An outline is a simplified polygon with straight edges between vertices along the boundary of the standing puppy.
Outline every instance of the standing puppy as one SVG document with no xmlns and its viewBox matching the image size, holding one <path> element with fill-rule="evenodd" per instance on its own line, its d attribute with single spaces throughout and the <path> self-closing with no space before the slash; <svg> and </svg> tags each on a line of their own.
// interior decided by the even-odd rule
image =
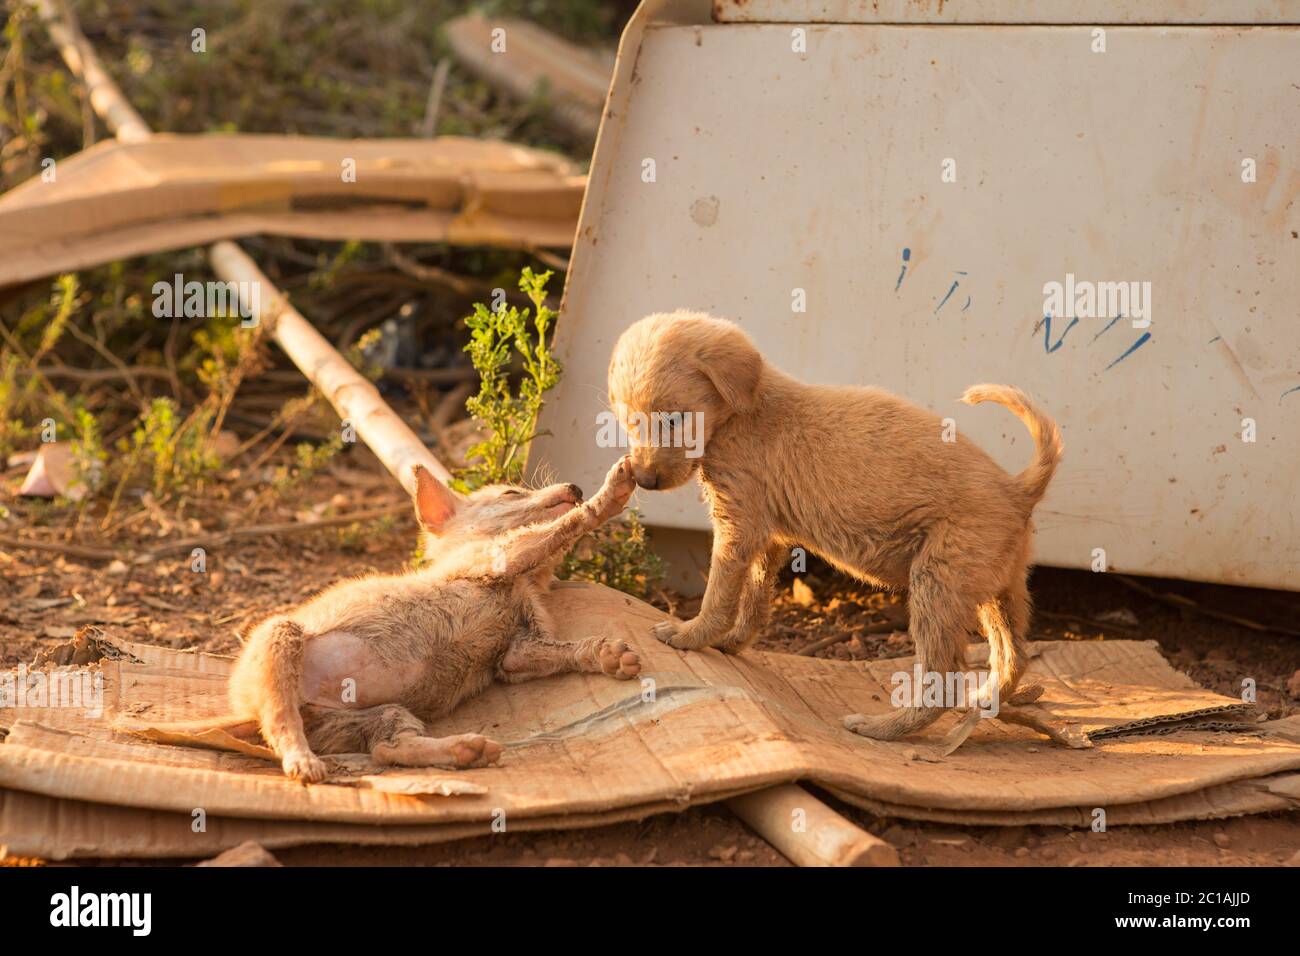
<svg viewBox="0 0 1300 956">
<path fill-rule="evenodd" d="M 996 385 L 973 385 L 962 398 L 966 402 L 998 401 L 1025 422 L 1037 444 L 1034 462 L 1021 474 L 1011 477 L 965 437 L 945 443 L 939 417 L 878 388 L 806 385 L 770 366 L 738 326 L 700 314 L 678 312 L 649 316 L 628 328 L 615 346 L 608 377 L 610 401 L 628 429 L 649 419 L 677 423 L 682 415 L 702 414 L 703 446 L 688 457 L 671 424 L 654 443 L 633 438 L 632 467 L 637 484 L 646 489 L 670 489 L 686 482 L 698 468 L 715 527 L 708 585 L 699 615 L 689 623 L 666 622 L 655 627 L 655 637 L 679 649 L 717 647 L 736 652 L 750 645 L 767 620 L 772 586 L 791 546 L 803 544 L 843 571 L 875 585 L 909 588 L 910 635 L 925 673 L 964 674 L 967 633 L 977 622 L 990 644 L 990 666 L 1000 701 L 1010 701 L 1026 665 L 1024 644 L 1031 611 L 1025 578 L 1030 556 L 1031 512 L 1044 493 L 1063 451 L 1057 426 L 1017 389 Z M 844 724 L 863 736 L 891 740 L 927 726 L 943 712 L 935 706 L 910 706 L 883 717 L 849 716 Z M 1035 696 L 1029 687 L 1016 700 Z"/>
</svg>

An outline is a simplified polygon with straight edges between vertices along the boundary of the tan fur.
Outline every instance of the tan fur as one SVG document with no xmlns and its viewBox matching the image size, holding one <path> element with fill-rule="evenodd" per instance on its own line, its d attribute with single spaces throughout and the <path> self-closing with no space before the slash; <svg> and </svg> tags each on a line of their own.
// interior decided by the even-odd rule
<svg viewBox="0 0 1300 956">
<path fill-rule="evenodd" d="M 846 572 L 875 585 L 909 588 L 910 631 L 925 672 L 964 672 L 967 631 L 979 625 L 991 644 L 990 660 L 1001 702 L 1010 701 L 1025 667 L 1024 645 L 1031 611 L 1026 579 L 1030 557 L 1031 511 L 1044 492 L 1063 450 L 1056 425 L 1019 391 L 1008 386 L 978 385 L 965 392 L 965 402 L 998 401 L 1028 425 L 1037 447 L 1034 463 L 1017 477 L 1009 475 L 959 432 L 955 442 L 943 442 L 941 418 L 879 388 L 806 385 L 768 364 L 737 325 L 700 314 L 681 312 L 648 316 L 625 331 L 615 347 L 609 371 L 609 398 L 620 413 L 703 412 L 704 451 L 692 460 L 681 447 L 633 447 L 632 472 L 641 487 L 667 489 L 683 484 L 698 469 L 714 524 L 713 556 L 701 612 L 692 622 L 659 624 L 655 636 L 675 647 L 744 650 L 766 622 L 772 583 L 793 546 L 805 546 Z M 938 708 L 905 707 L 883 718 L 852 715 L 845 725 L 866 736 L 889 740 L 929 725 L 941 712 Z"/>
<path fill-rule="evenodd" d="M 228 682 L 233 717 L 252 719 L 290 777 L 313 783 L 324 779 L 328 770 L 316 753 L 369 752 L 378 762 L 414 766 L 482 766 L 498 760 L 502 746 L 474 733 L 438 739 L 426 735 L 424 722 L 445 715 L 496 680 L 518 682 L 565 671 L 586 671 L 628 680 L 640 672 L 639 657 L 622 642 L 596 637 L 573 643 L 559 642 L 540 599 L 551 583 L 555 566 L 579 537 L 621 512 L 634 488 L 627 458 L 614 465 L 598 495 L 584 504 L 575 485 L 557 485 L 534 491 L 508 486 L 489 486 L 464 499 L 457 498 L 422 468 L 417 468 L 416 511 L 425 535 L 426 567 L 403 574 L 376 575 L 340 582 L 296 607 L 263 620 L 252 629 Z"/>
</svg>

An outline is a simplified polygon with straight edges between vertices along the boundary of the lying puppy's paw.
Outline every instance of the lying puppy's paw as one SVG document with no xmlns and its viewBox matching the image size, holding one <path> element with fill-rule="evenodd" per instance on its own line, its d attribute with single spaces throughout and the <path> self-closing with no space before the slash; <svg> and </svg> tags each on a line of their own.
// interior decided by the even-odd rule
<svg viewBox="0 0 1300 956">
<path fill-rule="evenodd" d="M 305 783 L 318 783 L 324 780 L 328 775 L 328 770 L 326 764 L 313 754 L 307 751 L 293 751 L 284 755 L 282 762 L 282 766 L 286 775 L 292 779 Z"/>
<path fill-rule="evenodd" d="M 489 766 L 497 762 L 501 756 L 504 748 L 497 742 L 477 734 L 462 734 L 447 739 L 457 769 Z"/>
<path fill-rule="evenodd" d="M 632 475 L 630 456 L 624 456 L 611 468 L 601 488 L 589 503 L 589 507 L 597 522 L 604 523 L 622 512 L 636 487 L 635 481 Z"/>
<path fill-rule="evenodd" d="M 640 656 L 623 641 L 604 641 L 598 651 L 598 659 L 603 673 L 621 680 L 630 680 L 640 673 L 641 667 Z"/>
</svg>

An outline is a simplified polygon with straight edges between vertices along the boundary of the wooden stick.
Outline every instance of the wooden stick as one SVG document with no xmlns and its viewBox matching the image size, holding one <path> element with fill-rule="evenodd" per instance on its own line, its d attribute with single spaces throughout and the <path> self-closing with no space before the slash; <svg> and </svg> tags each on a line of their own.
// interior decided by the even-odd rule
<svg viewBox="0 0 1300 956">
<path fill-rule="evenodd" d="M 800 866 L 900 866 L 900 860 L 894 847 L 857 826 L 806 790 L 794 784 L 786 784 L 732 798 L 726 801 L 729 808 L 791 861 Z"/>
<path fill-rule="evenodd" d="M 451 475 L 423 444 L 418 437 L 384 401 L 375 386 L 361 375 L 286 299 L 250 258 L 233 242 L 220 242 L 211 248 L 209 254 L 215 271 L 225 280 L 237 283 L 240 290 L 258 288 L 261 292 L 257 303 L 260 321 L 273 322 L 272 335 L 297 366 L 325 396 L 342 419 L 353 426 L 357 434 L 412 496 L 415 490 L 412 466 L 421 464 L 442 481 L 450 481 Z"/>
<path fill-rule="evenodd" d="M 118 139 L 124 142 L 137 142 L 149 139 L 153 135 L 144 120 L 126 99 L 102 65 L 82 33 L 73 13 L 65 4 L 56 0 L 38 0 L 38 13 L 71 72 L 85 83 L 92 108 L 105 122 Z"/>
</svg>

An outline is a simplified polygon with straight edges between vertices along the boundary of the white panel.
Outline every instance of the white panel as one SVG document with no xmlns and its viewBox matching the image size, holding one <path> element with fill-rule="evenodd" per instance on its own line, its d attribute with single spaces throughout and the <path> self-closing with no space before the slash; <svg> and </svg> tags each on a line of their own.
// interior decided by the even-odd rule
<svg viewBox="0 0 1300 956">
<path fill-rule="evenodd" d="M 1273 24 L 1300 23 L 1300 0 L 713 0 L 713 14 L 718 21 L 751 22 L 1039 24 Z"/>
<path fill-rule="evenodd" d="M 592 175 L 558 335 L 567 373 L 542 422 L 555 433 L 536 448 L 563 477 L 594 488 L 617 452 L 594 444 L 610 349 L 622 329 L 646 313 L 684 306 L 741 321 L 772 362 L 807 381 L 878 384 L 948 417 L 1012 472 L 1029 461 L 1029 436 L 1009 412 L 988 404 L 972 410 L 955 399 L 972 382 L 1008 382 L 1024 388 L 1060 421 L 1067 445 L 1064 463 L 1038 513 L 1038 553 L 1043 563 L 1086 568 L 1093 548 L 1105 548 L 1114 569 L 1300 589 L 1300 238 L 1300 34 L 1291 29 L 1110 28 L 1105 53 L 1093 53 L 1087 28 L 812 26 L 804 55 L 791 52 L 788 26 L 649 26 L 634 67 L 616 80 Z M 1081 280 L 1151 282 L 1150 338 L 1122 319 L 1043 320 L 1044 284 L 1071 273 Z M 653 524 L 705 528 L 707 520 L 693 486 L 671 494 L 639 492 L 636 500 Z M 807 314 L 790 311 L 794 288 L 807 290 Z M 957 183 L 940 182 L 945 157 L 957 162 Z M 1257 162 L 1257 183 L 1242 182 L 1242 158 Z M 1255 444 L 1239 438 L 1246 416 L 1258 423 Z M 645 158 L 656 159 L 657 182 L 640 179 Z"/>
</svg>

